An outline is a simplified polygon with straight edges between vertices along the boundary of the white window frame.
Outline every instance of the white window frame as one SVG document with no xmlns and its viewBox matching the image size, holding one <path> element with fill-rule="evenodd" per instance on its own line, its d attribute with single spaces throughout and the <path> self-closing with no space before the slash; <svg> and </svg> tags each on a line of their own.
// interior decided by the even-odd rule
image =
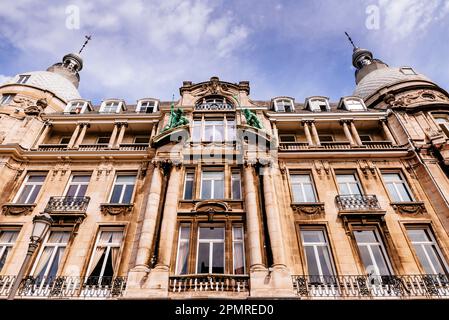
<svg viewBox="0 0 449 320">
<path fill-rule="evenodd" d="M 338 187 L 340 193 L 341 191 L 340 183 L 341 184 L 345 184 L 348 188 L 348 189 L 352 191 L 352 188 L 349 186 L 355 184 L 359 187 L 358 188 L 360 193 L 353 193 L 347 194 L 339 193 L 339 195 L 364 195 L 364 190 L 361 184 L 357 174 L 356 172 L 337 172 L 336 175 L 336 180 Z M 355 183 L 353 182 L 339 182 L 337 177 L 341 175 L 352 175 L 355 179 Z"/>
<path fill-rule="evenodd" d="M 102 102 L 99 112 L 102 113 L 118 113 L 121 111 L 123 102 L 122 101 L 112 100 L 107 100 Z M 114 104 L 118 104 L 116 106 L 115 112 L 111 110 L 112 111 L 105 111 L 106 108 L 110 108 L 109 107 L 112 103 L 112 107 L 116 105 Z"/>
<path fill-rule="evenodd" d="M 88 267 L 86 273 L 85 281 L 87 282 L 90 274 L 92 270 L 96 266 L 92 266 L 94 255 L 94 253 L 97 249 L 101 236 L 102 232 L 122 232 L 122 237 L 120 241 L 118 246 L 116 244 L 118 243 L 112 243 L 100 244 L 104 247 L 107 247 L 105 253 L 105 259 L 103 260 L 103 264 L 101 269 L 99 278 L 102 279 L 103 277 L 105 266 L 110 254 L 111 248 L 114 247 L 119 247 L 118 252 L 117 263 L 118 265 L 114 267 L 118 267 L 120 263 L 120 259 L 122 248 L 125 238 L 125 229 L 123 226 L 109 227 L 99 227 L 96 237 L 95 244 L 92 251 L 91 250 L 90 257 Z M 112 276 L 115 277 L 115 274 Z M 117 268 L 113 268 L 117 270 Z M 98 282 L 101 283 L 101 281 Z"/>
<path fill-rule="evenodd" d="M 274 100 L 275 110 L 275 111 L 280 112 L 288 112 L 286 113 L 294 112 L 295 110 L 295 108 L 293 100 L 288 98 L 278 98 Z M 290 105 L 291 111 L 286 111 L 285 107 L 286 105 Z"/>
<path fill-rule="evenodd" d="M 86 193 L 92 177 L 93 176 L 89 173 L 78 172 L 76 173 L 72 173 L 71 175 L 64 191 L 64 196 L 67 196 L 67 193 L 69 189 L 72 185 L 76 185 L 77 186 L 75 194 L 77 194 L 73 197 L 78 197 L 78 194 L 80 189 L 82 185 L 86 185 Z M 85 182 L 73 182 L 73 178 L 76 176 L 89 176 L 89 181 Z"/>
<path fill-rule="evenodd" d="M 206 274 L 204 273 L 199 273 L 198 267 L 198 263 L 199 249 L 200 243 L 209 243 L 209 267 L 208 274 L 212 274 L 213 264 L 213 258 L 214 244 L 216 243 L 218 244 L 223 243 L 223 274 L 226 274 L 226 226 L 221 224 L 213 227 L 216 228 L 223 228 L 223 239 L 206 239 L 200 240 L 200 228 L 211 228 L 211 226 L 206 224 L 207 225 L 198 224 L 197 237 L 197 248 L 195 266 L 195 270 L 196 274 Z"/>
<path fill-rule="evenodd" d="M 233 169 L 235 170 L 231 170 L 231 198 L 234 200 L 242 200 L 242 184 L 241 171 L 237 169 Z M 234 198 L 234 181 L 238 181 L 239 185 L 239 191 L 240 197 L 237 199 Z"/>
<path fill-rule="evenodd" d="M 447 274 L 449 270 L 448 264 L 442 252 L 438 243 L 435 238 L 434 234 L 429 226 L 411 226 L 406 228 L 407 236 L 412 246 L 418 261 L 422 268 L 424 272 L 425 271 L 420 260 L 418 255 L 416 251 L 415 245 L 420 246 L 425 254 L 426 259 L 428 263 L 431 267 L 434 273 L 432 274 L 438 274 L 432 261 L 429 256 L 428 247 L 431 246 L 436 252 L 441 263 Z M 427 241 L 415 241 L 411 239 L 408 233 L 409 230 L 421 230 L 425 232 L 431 239 Z"/>
<path fill-rule="evenodd" d="M 316 263 L 321 281 L 324 282 L 322 267 L 319 257 L 318 247 L 326 247 L 327 249 L 330 260 L 330 267 L 332 274 L 328 276 L 336 276 L 336 271 L 333 257 L 328 237 L 325 228 L 313 228 L 301 227 L 300 230 L 301 242 L 303 247 L 304 255 L 307 264 L 307 261 L 306 247 L 312 247 L 314 252 L 314 256 Z M 308 231 L 321 232 L 324 237 L 324 242 L 305 242 L 303 232 Z M 309 268 L 308 264 L 307 267 Z"/>
<path fill-rule="evenodd" d="M 315 98 L 309 100 L 309 107 L 310 111 L 317 112 L 326 112 L 330 111 L 330 107 L 327 99 L 321 98 Z M 321 110 L 321 106 L 324 104 L 326 109 L 325 111 Z"/>
<path fill-rule="evenodd" d="M 244 226 L 242 225 L 236 224 L 232 224 L 231 226 L 232 240 L 232 250 L 233 268 L 232 273 L 235 274 L 236 266 L 235 264 L 236 260 L 235 244 L 242 244 L 243 260 L 243 275 L 247 274 L 246 262 L 245 241 L 245 233 Z M 234 229 L 235 229 L 238 228 L 242 229 L 242 239 L 235 239 Z M 225 231 L 225 239 L 226 237 L 226 229 Z M 225 260 L 225 264 L 226 266 L 226 262 Z"/>
<path fill-rule="evenodd" d="M 223 198 L 216 198 L 215 195 L 215 181 L 219 181 L 221 180 L 208 179 L 206 180 L 212 181 L 211 186 L 211 190 L 210 195 L 211 193 L 211 198 L 207 199 L 203 198 L 203 192 L 202 194 L 203 188 L 204 174 L 205 173 L 209 173 L 211 172 L 216 173 L 220 173 L 222 176 L 223 186 L 225 187 L 225 175 L 223 171 L 211 170 L 202 170 L 201 174 L 200 187 L 200 196 L 202 200 L 206 200 L 221 199 L 225 198 L 225 189 L 224 187 L 223 190 Z"/>
<path fill-rule="evenodd" d="M 115 175 L 114 180 L 112 187 L 110 191 L 109 199 L 109 203 L 111 203 L 113 192 L 116 185 L 117 179 L 120 176 L 132 176 L 134 177 L 133 192 L 129 203 L 123 203 L 122 200 L 123 202 L 124 193 L 126 188 L 129 184 L 120 184 L 124 186 L 121 191 L 120 198 L 119 202 L 116 202 L 116 204 L 129 204 L 133 203 L 134 198 L 136 190 L 137 179 L 137 175 L 136 173 L 126 172 L 120 172 Z"/>
<path fill-rule="evenodd" d="M 382 177 L 384 181 L 385 186 L 390 197 L 394 202 L 411 202 L 415 201 L 415 199 L 406 179 L 402 172 L 398 171 L 381 171 Z M 397 184 L 402 184 L 405 188 L 410 198 L 409 200 L 404 200 L 402 197 L 401 193 L 398 191 Z M 399 176 L 399 180 L 393 182 L 389 181 L 389 182 L 385 181 L 384 174 L 395 174 Z M 399 196 L 401 200 L 398 200 L 394 199 L 392 194 L 390 192 L 388 186 L 388 184 L 393 184 L 393 186 L 396 192 Z"/>
<path fill-rule="evenodd" d="M 152 112 L 150 112 L 150 114 L 159 111 L 159 102 L 158 100 L 146 99 L 144 100 L 139 100 L 136 109 L 136 113 L 148 113 L 146 112 L 141 112 L 141 110 L 144 104 L 146 104 L 150 102 L 153 102 L 154 104 Z M 145 106 L 146 109 L 149 106 Z"/>
<path fill-rule="evenodd" d="M 11 255 L 12 249 L 17 241 L 20 232 L 20 228 L 16 227 L 15 228 L 13 227 L 4 226 L 0 227 L 0 235 L 2 231 L 3 232 L 14 232 L 17 234 L 15 238 L 14 242 L 0 242 L 0 259 L 2 258 L 6 250 L 9 248 L 9 250 L 8 255 L 7 255 L 5 260 L 5 264 L 3 267 L 5 266 L 8 259 Z M 1 273 L 2 269 L 0 266 L 0 271 Z"/>
<path fill-rule="evenodd" d="M 192 232 L 192 224 L 190 223 L 181 223 L 180 225 L 179 223 L 178 234 L 178 241 L 176 257 L 175 274 L 177 275 L 181 275 L 179 268 L 179 256 L 181 244 L 187 243 L 187 267 L 186 274 L 188 274 L 189 270 L 189 266 L 190 246 L 190 240 Z M 181 238 L 181 234 L 182 236 L 181 229 L 184 227 L 188 227 L 189 231 L 189 237 L 186 239 Z"/>
<path fill-rule="evenodd" d="M 17 81 L 15 82 L 18 84 L 23 84 L 27 83 L 31 76 L 32 75 L 26 74 L 22 74 L 17 77 L 19 77 Z"/>
<path fill-rule="evenodd" d="M 314 181 L 312 176 L 311 173 L 305 172 L 301 172 L 291 171 L 293 172 L 289 172 L 290 186 L 291 187 L 292 201 L 294 203 L 314 203 L 318 202 L 318 199 Z M 315 201 L 311 202 L 302 201 L 302 202 L 295 201 L 295 195 L 293 189 L 293 185 L 295 184 L 296 185 L 300 185 L 302 195 L 304 199 L 307 199 L 306 194 L 306 192 L 304 186 L 306 184 L 310 184 L 312 188 L 314 196 Z M 294 183 L 293 178 L 292 176 L 296 176 L 294 175 L 307 176 L 309 177 L 309 183 L 298 182 Z"/>
<path fill-rule="evenodd" d="M 193 169 L 187 169 L 185 172 L 184 182 L 183 195 L 183 199 L 186 200 L 191 200 L 195 199 L 195 194 L 194 189 L 195 191 L 195 170 Z M 192 181 L 192 199 L 186 199 L 185 197 L 186 193 L 186 189 L 187 183 L 188 181 Z M 189 175 L 192 175 L 192 178 L 187 179 Z"/>
<path fill-rule="evenodd" d="M 28 203 L 28 201 L 33 193 L 37 185 L 40 185 L 41 187 L 36 197 L 35 201 L 37 200 L 41 192 L 47 178 L 48 174 L 48 172 L 43 173 L 39 172 L 28 172 L 19 190 L 14 198 L 14 203 L 18 203 L 17 202 L 21 195 L 26 185 L 33 185 L 33 186 L 27 197 L 24 204 Z M 28 181 L 31 176 L 45 176 L 44 180 L 41 182 L 28 182 Z"/>
<path fill-rule="evenodd" d="M 6 105 L 10 103 L 14 98 L 16 94 L 6 93 L 1 95 L 3 96 L 2 97 L 0 101 L 0 105 Z"/>
</svg>

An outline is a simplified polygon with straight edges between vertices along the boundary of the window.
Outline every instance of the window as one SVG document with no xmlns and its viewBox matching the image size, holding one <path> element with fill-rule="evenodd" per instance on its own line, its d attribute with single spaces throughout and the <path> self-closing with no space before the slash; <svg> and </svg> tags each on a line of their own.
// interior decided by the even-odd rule
<svg viewBox="0 0 449 320">
<path fill-rule="evenodd" d="M 226 128 L 227 132 L 226 137 L 226 141 L 236 141 L 237 139 L 236 127 L 235 120 L 233 119 L 226 119 Z"/>
<path fill-rule="evenodd" d="M 334 140 L 333 136 L 331 135 L 319 135 L 319 138 L 320 142 L 333 142 Z"/>
<path fill-rule="evenodd" d="M 85 101 L 74 101 L 69 103 L 65 111 L 67 113 L 74 114 L 78 114 L 83 113 L 87 105 L 87 102 Z"/>
<path fill-rule="evenodd" d="M 225 242 L 225 227 L 213 227 L 199 226 L 198 238 L 197 261 L 196 273 L 200 274 L 205 273 L 216 273 L 220 274 L 224 273 L 225 267 L 225 250 L 224 246 Z"/>
<path fill-rule="evenodd" d="M 110 203 L 130 204 L 132 199 L 135 183 L 136 178 L 135 174 L 120 174 L 116 176 L 113 189 L 110 200 Z"/>
<path fill-rule="evenodd" d="M 294 110 L 293 101 L 289 99 L 276 99 L 275 102 L 276 111 L 283 112 L 293 112 Z"/>
<path fill-rule="evenodd" d="M 39 278 L 43 284 L 54 279 L 56 276 L 68 242 L 71 232 L 63 230 L 52 230 L 48 235 L 45 240 L 34 265 L 31 273 L 35 277 Z"/>
<path fill-rule="evenodd" d="M 194 195 L 194 171 L 192 170 L 188 170 L 185 175 L 184 192 L 184 199 L 187 200 L 192 200 Z"/>
<path fill-rule="evenodd" d="M 362 100 L 356 99 L 345 99 L 344 102 L 347 110 L 352 111 L 365 111 L 366 109 L 366 108 Z"/>
<path fill-rule="evenodd" d="M 223 121 L 219 120 L 206 120 L 204 124 L 205 128 L 204 129 L 204 141 L 220 142 L 224 140 L 224 128 Z"/>
<path fill-rule="evenodd" d="M 88 284 L 101 284 L 110 285 L 112 282 L 112 277 L 116 274 L 119 262 L 119 253 L 123 239 L 123 228 L 109 228 L 105 227 L 100 230 L 96 240 L 95 248 L 92 253 L 87 273 L 88 276 L 87 281 Z"/>
<path fill-rule="evenodd" d="M 60 143 L 60 144 L 64 144 L 66 145 L 70 142 L 71 138 L 71 136 L 63 136 L 62 138 L 61 136 Z"/>
<path fill-rule="evenodd" d="M 235 200 L 241 200 L 241 176 L 240 171 L 234 171 L 233 169 L 231 176 L 231 183 L 232 199 Z"/>
<path fill-rule="evenodd" d="M 224 173 L 221 171 L 202 171 L 201 188 L 201 199 L 224 199 Z"/>
<path fill-rule="evenodd" d="M 110 139 L 110 136 L 101 136 L 97 138 L 97 144 L 108 144 Z"/>
<path fill-rule="evenodd" d="M 404 75 L 414 75 L 418 74 L 412 69 L 414 68 L 408 67 L 401 67 L 400 70 Z"/>
<path fill-rule="evenodd" d="M 6 105 L 10 103 L 13 99 L 15 95 L 16 94 L 3 94 L 1 99 L 0 100 L 0 105 Z"/>
<path fill-rule="evenodd" d="M 200 120 L 195 120 L 193 121 L 192 132 L 192 141 L 195 142 L 199 142 L 201 141 L 202 131 L 202 121 Z"/>
<path fill-rule="evenodd" d="M 91 175 L 89 174 L 75 174 L 70 177 L 70 179 L 65 195 L 67 197 L 83 197 L 85 196 L 88 185 L 89 184 Z"/>
<path fill-rule="evenodd" d="M 150 137 L 148 136 L 136 136 L 134 139 L 134 143 L 137 144 L 148 144 L 150 141 Z"/>
<path fill-rule="evenodd" d="M 346 174 L 337 174 L 336 176 L 339 187 L 340 193 L 342 195 L 360 195 L 362 194 L 362 190 L 358 180 L 355 174 L 351 174 L 350 173 Z"/>
<path fill-rule="evenodd" d="M 190 274 L 194 273 L 199 274 L 246 274 L 247 270 L 245 257 L 244 228 L 241 222 L 225 223 L 209 223 L 193 221 L 189 222 L 183 222 L 179 223 L 177 251 L 174 274 Z"/>
<path fill-rule="evenodd" d="M 416 254 L 420 263 L 426 274 L 448 274 L 447 264 L 444 260 L 440 249 L 431 231 L 428 227 L 422 227 L 418 228 L 412 227 L 414 228 L 407 228 L 408 236 L 414 248 Z"/>
<path fill-rule="evenodd" d="M 279 136 L 280 142 L 284 142 L 282 143 L 289 142 L 296 142 L 296 136 L 293 134 L 280 134 Z"/>
<path fill-rule="evenodd" d="M 18 196 L 15 202 L 19 204 L 31 204 L 35 203 L 35 201 L 41 189 L 46 177 L 46 172 L 45 174 L 41 173 L 29 173 L 26 177 L 24 182 L 18 194 Z"/>
<path fill-rule="evenodd" d="M 147 100 L 143 101 L 139 101 L 138 106 L 137 104 L 136 112 L 141 113 L 152 113 L 157 111 L 157 101 L 153 100 Z"/>
<path fill-rule="evenodd" d="M 394 173 L 382 172 L 382 175 L 388 190 L 391 197 L 394 202 L 404 202 L 413 201 L 409 188 L 406 182 L 401 173 Z"/>
<path fill-rule="evenodd" d="M 190 224 L 182 224 L 179 229 L 178 249 L 177 251 L 176 274 L 180 275 L 188 273 L 188 261 L 190 242 Z"/>
<path fill-rule="evenodd" d="M 375 275 L 379 276 L 384 275 L 391 275 L 391 271 L 387 255 L 381 239 L 377 230 L 373 229 L 371 230 L 355 230 L 354 233 L 355 238 L 358 248 L 361 259 L 365 267 L 366 273 L 369 275 Z"/>
<path fill-rule="evenodd" d="M 300 233 L 307 265 L 308 273 L 312 282 L 322 282 L 330 279 L 329 278 L 334 275 L 334 268 L 327 238 L 324 229 L 318 229 L 314 230 L 309 228 L 301 228 Z"/>
<path fill-rule="evenodd" d="M 233 274 L 246 274 L 245 256 L 244 241 L 244 231 L 242 226 L 233 226 L 232 230 L 233 238 Z"/>
<path fill-rule="evenodd" d="M 300 173 L 292 173 L 290 175 L 292 191 L 293 198 L 293 202 L 297 203 L 308 202 L 316 202 L 316 196 L 312 179 L 310 174 L 304 173 L 306 174 Z"/>
<path fill-rule="evenodd" d="M 232 141 L 236 141 L 236 125 L 234 119 L 229 119 L 225 117 L 224 120 L 212 119 L 207 119 L 203 120 L 199 119 L 194 119 L 192 126 L 192 142 L 215 142 Z"/>
<path fill-rule="evenodd" d="M 7 257 L 13 246 L 18 236 L 20 230 L 16 229 L 2 228 L 0 230 L 0 273 L 6 262 Z"/>
<path fill-rule="evenodd" d="M 19 77 L 17 81 L 18 84 L 24 84 L 29 80 L 30 76 L 31 75 L 19 75 Z"/>
<path fill-rule="evenodd" d="M 447 136 L 449 136 L 449 121 L 447 117 L 447 115 L 435 115 L 435 122 L 439 125 L 442 130 L 446 135 Z"/>
<path fill-rule="evenodd" d="M 114 113 L 119 112 L 119 106 L 121 102 L 119 101 L 110 101 L 108 102 L 103 102 L 100 112 L 107 113 Z"/>
<path fill-rule="evenodd" d="M 325 112 L 330 110 L 327 100 L 319 99 L 312 99 L 314 100 L 309 100 L 309 102 L 310 110 L 316 112 Z"/>
<path fill-rule="evenodd" d="M 371 136 L 369 135 L 361 135 L 359 136 L 361 141 L 363 142 L 367 142 L 372 141 Z"/>
</svg>

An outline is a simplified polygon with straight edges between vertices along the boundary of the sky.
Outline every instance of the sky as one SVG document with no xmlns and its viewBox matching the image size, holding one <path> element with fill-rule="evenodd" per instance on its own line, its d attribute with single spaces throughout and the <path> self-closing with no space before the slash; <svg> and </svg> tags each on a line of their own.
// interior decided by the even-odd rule
<svg viewBox="0 0 449 320">
<path fill-rule="evenodd" d="M 203 82 L 214 76 L 229 82 L 250 81 L 252 100 L 268 100 L 277 96 L 291 96 L 299 103 L 309 96 L 320 95 L 330 97 L 331 101 L 338 101 L 340 97 L 352 94 L 355 87 L 354 74 L 351 57 L 352 48 L 344 33 L 349 32 L 357 46 L 371 50 L 375 56 L 391 66 L 411 66 L 449 91 L 449 0 L 316 0 L 312 1 L 234 0 L 122 0 L 118 1 L 104 0 L 91 1 L 83 0 L 58 1 L 32 0 L 0 0 L 0 83 L 19 73 L 42 70 L 61 60 L 66 53 L 79 51 L 86 35 L 92 35 L 92 39 L 82 53 L 84 62 L 79 89 L 81 96 L 97 104 L 107 98 L 122 98 L 130 105 L 140 98 L 152 97 L 167 101 L 179 98 L 179 89 L 183 81 Z"/>
</svg>

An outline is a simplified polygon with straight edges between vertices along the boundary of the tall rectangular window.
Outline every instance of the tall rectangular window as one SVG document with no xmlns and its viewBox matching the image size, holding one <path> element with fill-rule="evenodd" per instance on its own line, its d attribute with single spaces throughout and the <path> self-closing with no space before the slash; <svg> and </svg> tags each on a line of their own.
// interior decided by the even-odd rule
<svg viewBox="0 0 449 320">
<path fill-rule="evenodd" d="M 204 141 L 218 142 L 222 142 L 224 139 L 224 128 L 223 121 L 221 120 L 206 120 L 204 124 Z"/>
<path fill-rule="evenodd" d="M 240 171 L 234 170 L 233 169 L 231 176 L 231 183 L 232 199 L 235 200 L 241 200 L 242 195 L 241 192 L 241 176 Z"/>
<path fill-rule="evenodd" d="M 245 258 L 244 239 L 244 231 L 242 226 L 233 226 L 232 231 L 233 239 L 233 274 L 246 274 Z"/>
<path fill-rule="evenodd" d="M 361 259 L 365 267 L 366 273 L 369 275 L 391 275 L 391 271 L 387 254 L 379 234 L 377 230 L 371 229 L 373 230 L 355 230 L 354 233 L 355 238 L 359 251 Z"/>
<path fill-rule="evenodd" d="M 35 201 L 42 187 L 46 177 L 47 173 L 29 173 L 26 177 L 24 182 L 19 192 L 15 202 L 19 204 L 31 204 L 35 203 Z"/>
<path fill-rule="evenodd" d="M 203 171 L 201 181 L 201 199 L 224 199 L 224 173 L 219 171 Z"/>
<path fill-rule="evenodd" d="M 58 272 L 68 241 L 70 237 L 71 231 L 53 230 L 48 235 L 44 242 L 34 265 L 32 271 L 33 276 L 45 281 L 50 281 L 55 278 Z"/>
<path fill-rule="evenodd" d="M 402 174 L 398 173 L 399 172 L 393 173 L 383 172 L 382 175 L 385 182 L 387 188 L 392 199 L 396 202 L 405 202 L 412 201 L 413 199 L 409 190 L 410 190 L 405 179 L 403 178 Z"/>
<path fill-rule="evenodd" d="M 237 139 L 236 129 L 236 125 L 235 120 L 231 119 L 232 120 L 227 119 L 226 124 L 227 122 L 227 141 L 236 141 Z"/>
<path fill-rule="evenodd" d="M 31 75 L 19 75 L 19 77 L 17 81 L 18 84 L 25 84 L 29 79 Z"/>
<path fill-rule="evenodd" d="M 316 202 L 316 196 L 314 187 L 312 179 L 310 174 L 291 173 L 290 176 L 292 187 L 293 201 L 298 203 L 305 202 Z"/>
<path fill-rule="evenodd" d="M 358 180 L 355 174 L 353 173 L 349 173 L 347 174 L 337 174 L 336 176 L 340 191 L 341 196 L 342 195 L 360 195 L 362 194 L 362 190 Z"/>
<path fill-rule="evenodd" d="M 0 271 L 1 273 L 2 269 L 6 262 L 6 260 L 10 251 L 11 251 L 14 244 L 18 236 L 20 230 L 4 228 L 0 229 Z"/>
<path fill-rule="evenodd" d="M 180 275 L 188 273 L 188 261 L 190 242 L 190 224 L 182 224 L 179 229 L 178 247 L 176 265 L 176 274 Z"/>
<path fill-rule="evenodd" d="M 408 236 L 414 248 L 416 254 L 422 267 L 427 274 L 448 274 L 447 263 L 445 262 L 440 249 L 431 231 L 428 227 L 423 227 L 419 228 L 408 228 L 407 230 Z"/>
<path fill-rule="evenodd" d="M 148 100 L 149 101 L 144 101 L 140 102 L 138 112 L 141 113 L 151 113 L 155 112 L 156 108 L 156 101 Z"/>
<path fill-rule="evenodd" d="M 194 176 L 195 174 L 193 170 L 188 170 L 185 175 L 184 190 L 184 199 L 187 200 L 192 200 L 194 195 Z"/>
<path fill-rule="evenodd" d="M 220 274 L 224 273 L 225 267 L 225 250 L 224 252 L 225 236 L 224 227 L 212 227 L 200 226 L 198 232 L 197 262 L 197 267 L 196 272 L 200 274 L 203 273 L 216 273 Z"/>
<path fill-rule="evenodd" d="M 308 274 L 310 275 L 310 279 L 314 282 L 321 282 L 327 277 L 334 275 L 334 268 L 327 238 L 324 229 L 319 229 L 315 230 L 302 228 L 300 232 L 307 264 Z"/>
<path fill-rule="evenodd" d="M 91 257 L 87 273 L 88 277 L 87 282 L 91 284 L 97 283 L 106 284 L 111 284 L 112 278 L 117 272 L 119 257 L 119 253 L 123 239 L 123 228 L 106 228 L 101 229 L 97 237 L 94 250 Z"/>
<path fill-rule="evenodd" d="M 118 174 L 115 179 L 114 186 L 111 194 L 110 203 L 115 203 L 130 204 L 132 199 L 136 178 L 136 174 Z"/>
<path fill-rule="evenodd" d="M 86 193 L 87 188 L 90 181 L 90 174 L 73 174 L 70 178 L 69 184 L 67 188 L 65 196 L 68 197 L 84 197 Z"/>
</svg>

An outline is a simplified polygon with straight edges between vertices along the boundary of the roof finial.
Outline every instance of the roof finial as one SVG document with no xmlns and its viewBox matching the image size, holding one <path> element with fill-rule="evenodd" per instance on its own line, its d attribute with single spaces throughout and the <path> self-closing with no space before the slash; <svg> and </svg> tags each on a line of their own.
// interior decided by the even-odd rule
<svg viewBox="0 0 449 320">
<path fill-rule="evenodd" d="M 354 43 L 352 39 L 346 31 L 345 33 L 349 41 L 353 47 L 354 50 L 357 49 L 357 48 Z"/>
<path fill-rule="evenodd" d="M 90 41 L 92 37 L 91 35 L 87 36 L 87 35 L 85 36 L 86 40 L 81 48 L 79 52 L 80 55 L 81 53 L 89 41 Z"/>
</svg>

